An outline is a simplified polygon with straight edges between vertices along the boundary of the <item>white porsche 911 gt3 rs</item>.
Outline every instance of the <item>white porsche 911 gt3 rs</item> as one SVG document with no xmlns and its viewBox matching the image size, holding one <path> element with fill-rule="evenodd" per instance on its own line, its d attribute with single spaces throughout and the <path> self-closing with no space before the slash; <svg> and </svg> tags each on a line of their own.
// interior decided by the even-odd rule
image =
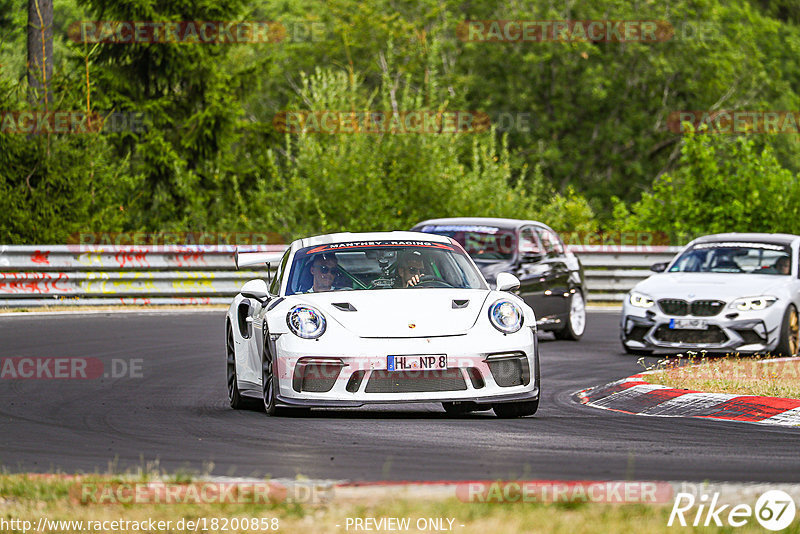
<svg viewBox="0 0 800 534">
<path fill-rule="evenodd" d="M 776 353 L 791 356 L 797 355 L 800 336 L 798 313 L 800 306 L 800 275 L 798 269 L 798 256 L 800 252 L 800 236 L 782 234 L 730 233 L 705 236 L 693 241 L 669 263 L 653 265 L 652 269 L 658 273 L 637 284 L 624 300 L 621 321 L 621 337 L 624 349 L 629 353 L 672 352 L 690 349 L 711 352 Z"/>
<path fill-rule="evenodd" d="M 234 408 L 248 407 L 256 398 L 269 416 L 284 408 L 355 407 L 367 404 L 440 402 L 449 414 L 493 409 L 499 417 L 516 417 L 534 414 L 538 408 L 540 382 L 536 321 L 532 309 L 510 291 L 520 285 L 512 274 L 500 273 L 493 291 L 462 247 L 452 238 L 413 232 L 333 234 L 297 240 L 288 247 L 269 283 L 261 278 L 247 282 L 232 303 L 226 316 L 227 379 L 230 404 Z M 237 267 L 269 262 L 270 253 L 237 252 Z"/>
</svg>

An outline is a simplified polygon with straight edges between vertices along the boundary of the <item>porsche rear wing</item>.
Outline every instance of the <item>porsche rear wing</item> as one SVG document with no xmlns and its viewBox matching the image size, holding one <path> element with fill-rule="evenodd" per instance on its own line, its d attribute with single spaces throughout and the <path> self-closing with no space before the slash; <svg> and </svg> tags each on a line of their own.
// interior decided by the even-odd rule
<svg viewBox="0 0 800 534">
<path fill-rule="evenodd" d="M 269 268 L 269 263 L 279 261 L 283 255 L 283 253 L 268 252 L 242 252 L 237 248 L 234 255 L 234 259 L 237 270 L 243 267 L 255 265 L 264 264 Z"/>
</svg>

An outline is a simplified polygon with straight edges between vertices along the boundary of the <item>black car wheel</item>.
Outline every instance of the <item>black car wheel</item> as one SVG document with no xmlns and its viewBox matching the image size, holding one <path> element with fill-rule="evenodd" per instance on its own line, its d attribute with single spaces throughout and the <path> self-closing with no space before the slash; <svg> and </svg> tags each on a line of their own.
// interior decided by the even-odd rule
<svg viewBox="0 0 800 534">
<path fill-rule="evenodd" d="M 235 357 L 235 346 L 231 327 L 228 323 L 226 330 L 226 356 L 227 378 L 227 384 L 229 403 L 233 409 L 246 409 L 252 407 L 252 402 L 248 399 L 242 396 L 239 390 L 237 377 Z"/>
<path fill-rule="evenodd" d="M 571 295 L 569 316 L 563 328 L 554 332 L 557 339 L 573 340 L 576 341 L 580 339 L 585 331 L 586 323 L 586 307 L 582 292 L 577 290 Z"/>
</svg>

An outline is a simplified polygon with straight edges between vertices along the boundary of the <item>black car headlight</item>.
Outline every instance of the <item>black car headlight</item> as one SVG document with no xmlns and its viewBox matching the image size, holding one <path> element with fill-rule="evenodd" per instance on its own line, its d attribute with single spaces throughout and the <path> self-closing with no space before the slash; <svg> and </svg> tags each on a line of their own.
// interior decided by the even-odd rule
<svg viewBox="0 0 800 534">
<path fill-rule="evenodd" d="M 490 321 L 495 328 L 501 332 L 508 334 L 516 332 L 522 327 L 523 321 L 523 315 L 521 309 L 514 303 L 508 300 L 503 299 L 495 302 L 489 308 L 489 315 Z"/>
<path fill-rule="evenodd" d="M 314 307 L 306 305 L 297 305 L 292 308 L 287 315 L 287 324 L 292 333 L 304 339 L 314 339 L 319 337 L 325 332 L 326 326 L 326 320 L 323 314 Z"/>
</svg>

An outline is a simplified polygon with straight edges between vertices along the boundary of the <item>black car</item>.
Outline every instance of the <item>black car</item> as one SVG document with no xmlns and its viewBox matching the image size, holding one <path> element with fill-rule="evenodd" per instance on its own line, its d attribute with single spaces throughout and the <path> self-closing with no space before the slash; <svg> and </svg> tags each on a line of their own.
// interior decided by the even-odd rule
<svg viewBox="0 0 800 534">
<path fill-rule="evenodd" d="M 489 283 L 494 284 L 498 273 L 510 272 L 520 279 L 520 288 L 517 292 L 535 311 L 539 330 L 554 331 L 557 338 L 577 340 L 583 335 L 586 323 L 584 274 L 580 262 L 576 256 L 567 250 L 559 236 L 545 224 L 533 221 L 493 218 L 447 218 L 422 221 L 411 230 L 452 237 L 461 244 L 476 263 Z"/>
</svg>

